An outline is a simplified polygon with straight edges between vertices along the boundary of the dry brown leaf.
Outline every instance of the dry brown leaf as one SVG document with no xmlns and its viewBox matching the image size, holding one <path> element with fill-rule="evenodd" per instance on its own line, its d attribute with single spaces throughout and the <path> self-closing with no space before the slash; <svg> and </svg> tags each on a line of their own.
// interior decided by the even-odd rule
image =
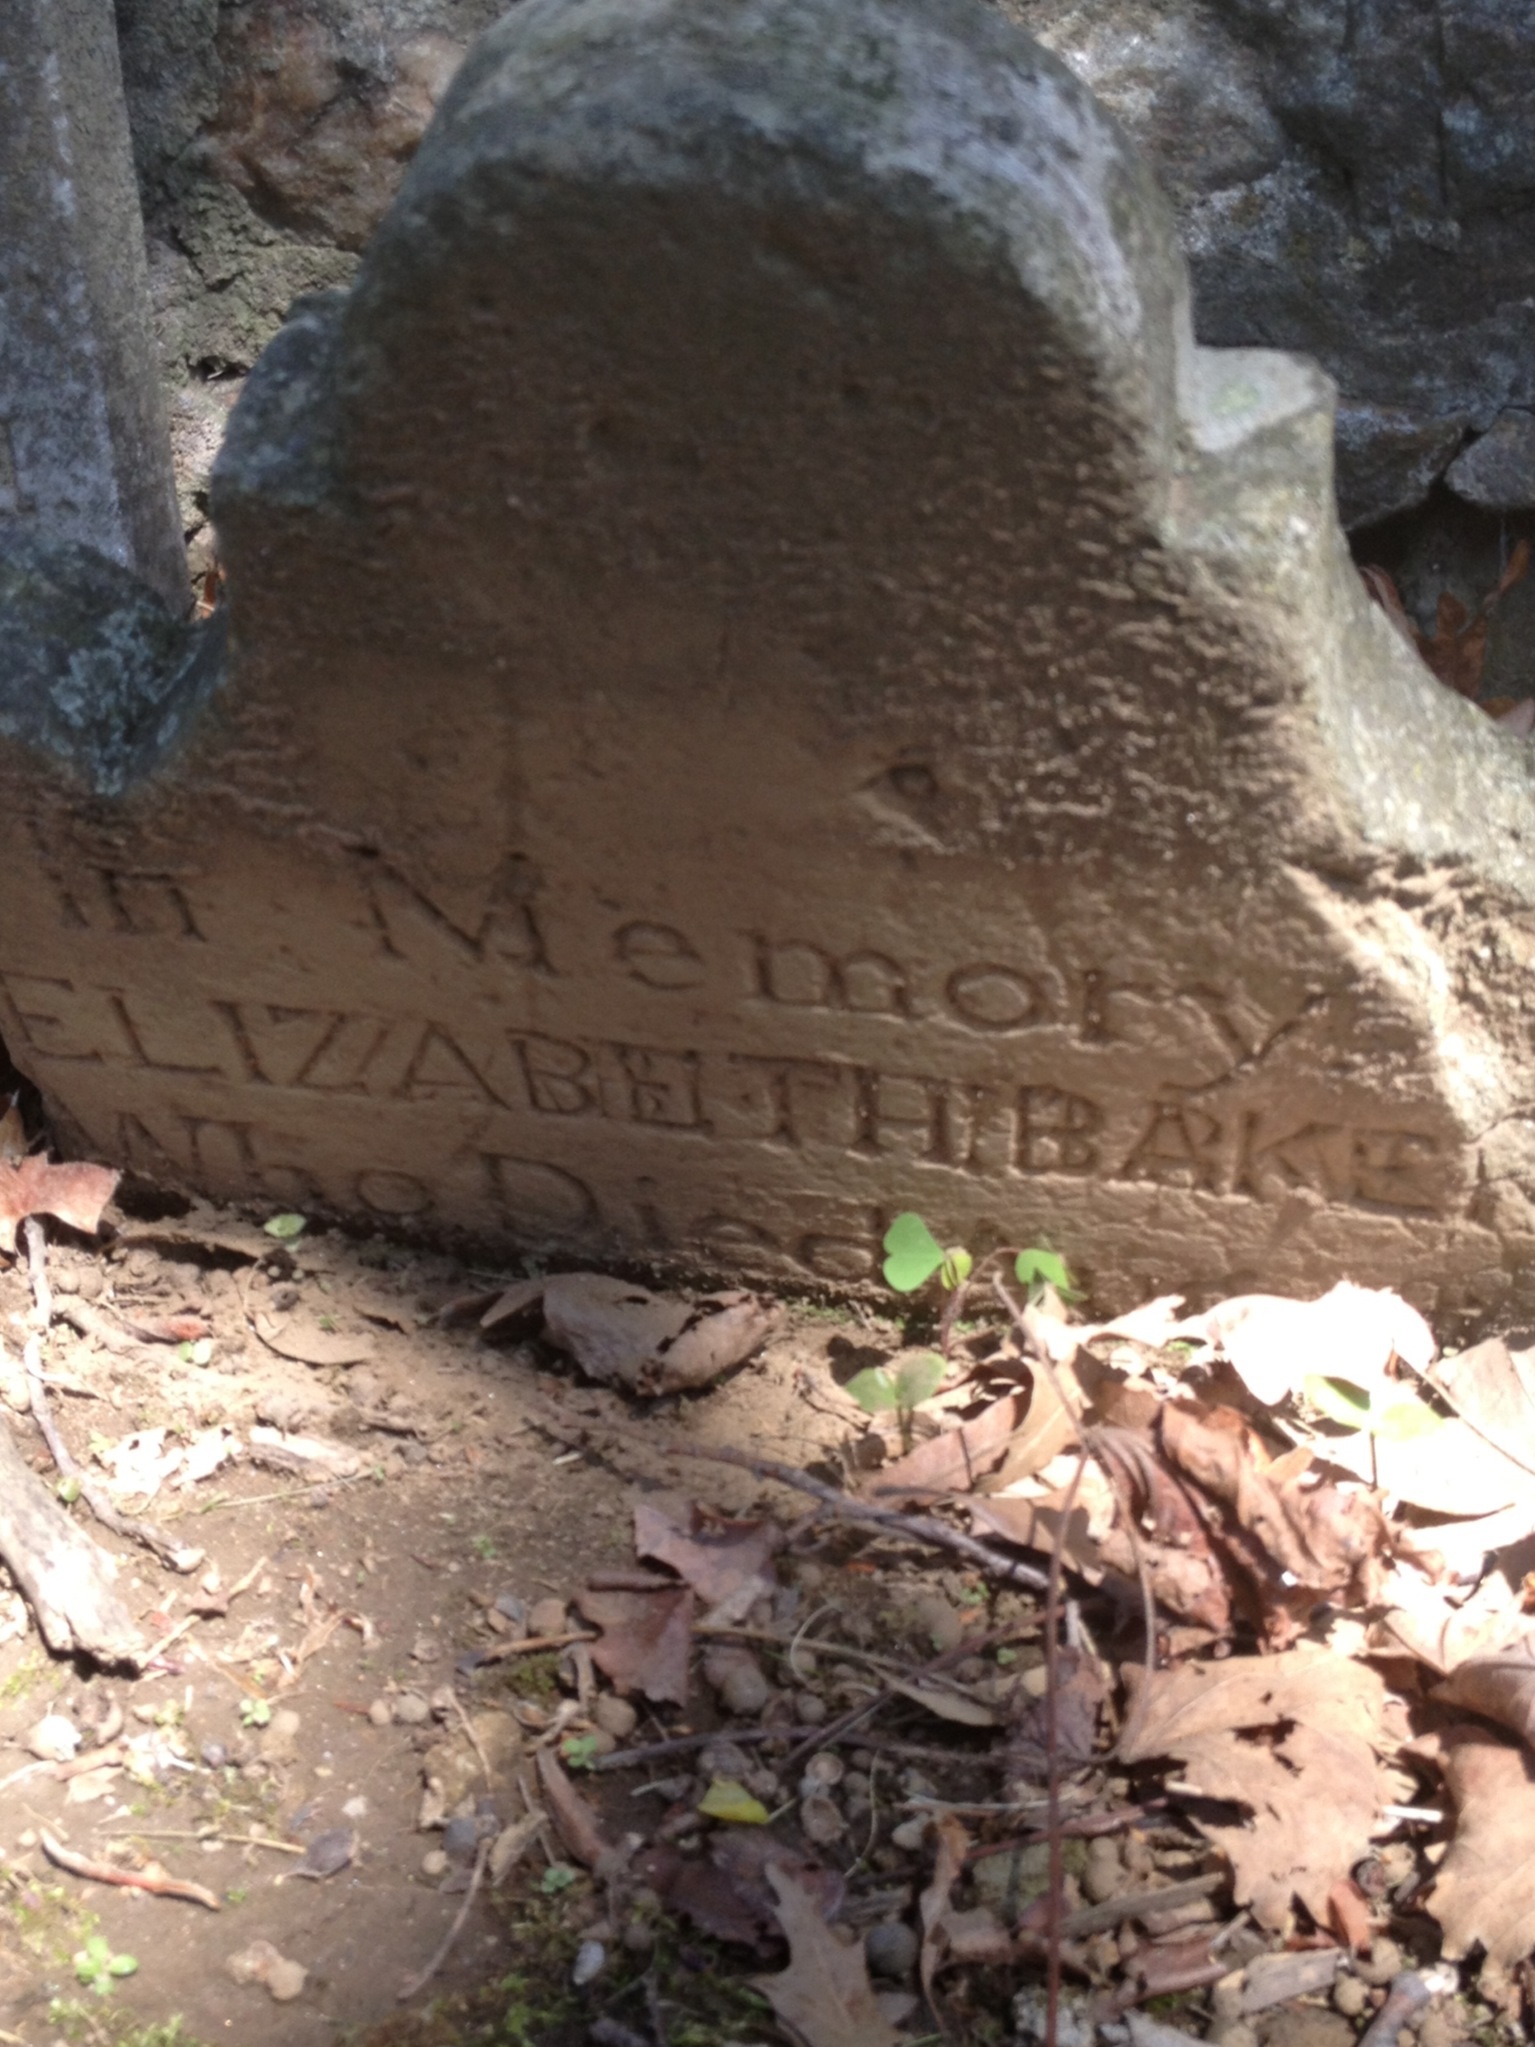
<svg viewBox="0 0 1535 2047">
<path fill-rule="evenodd" d="M 1448 1417 L 1430 1434 L 1396 1442 L 1361 1432 L 1335 1438 L 1317 1438 L 1313 1446 L 1318 1457 L 1380 1489 L 1429 1512 L 1452 1517 L 1478 1517 L 1527 1503 L 1529 1517 L 1521 1533 L 1535 1525 L 1535 1480 L 1459 1417 Z"/>
<path fill-rule="evenodd" d="M 1457 1960 L 1479 1942 L 1494 1961 L 1507 1967 L 1523 1960 L 1535 1946 L 1535 1764 L 1526 1752 L 1485 1729 L 1459 1725 L 1438 1737 L 1442 1766 L 1456 1808 L 1455 1831 L 1426 1903 L 1444 1931 L 1443 1953 Z"/>
<path fill-rule="evenodd" d="M 909 1679 L 891 1678 L 891 1689 L 923 1707 L 935 1716 L 953 1724 L 977 1727 L 996 1725 L 1000 1716 L 994 1707 L 956 1686 L 950 1686 L 937 1679 Z"/>
<path fill-rule="evenodd" d="M 47 1214 L 90 1236 L 99 1228 L 101 1212 L 114 1193 L 120 1174 L 103 1166 L 82 1162 L 53 1164 L 39 1153 L 16 1161 L 0 1160 L 0 1251 L 15 1252 L 17 1227 L 30 1215 Z"/>
<path fill-rule="evenodd" d="M 557 1834 L 567 1853 L 585 1868 L 594 1868 L 609 1846 L 596 1811 L 576 1789 L 553 1751 L 546 1748 L 538 1751 L 536 1759 L 541 1789 Z"/>
<path fill-rule="evenodd" d="M 579 1273 L 553 1276 L 542 1285 L 546 1334 L 596 1380 L 619 1383 L 643 1395 L 666 1394 L 704 1385 L 745 1360 L 771 1336 L 780 1319 L 780 1309 L 750 1293 L 735 1292 L 706 1296 L 692 1303 L 602 1275 Z"/>
<path fill-rule="evenodd" d="M 1381 1588 L 1383 1647 L 1401 1649 L 1442 1676 L 1470 1659 L 1491 1657 L 1528 1627 L 1518 1593 L 1499 1570 L 1489 1571 L 1472 1596 L 1453 1605 L 1439 1587 L 1428 1583 L 1416 1570 L 1401 1564 L 1386 1577 Z"/>
<path fill-rule="evenodd" d="M 203 1317 L 191 1312 L 165 1317 L 136 1317 L 120 1309 L 119 1313 L 124 1326 L 134 1335 L 144 1341 L 170 1343 L 195 1342 L 212 1334 L 212 1327 Z"/>
<path fill-rule="evenodd" d="M 781 1936 L 775 1901 L 765 1874 L 770 1866 L 782 1867 L 818 1903 L 824 1915 L 835 1915 L 844 1900 L 846 1887 L 840 1874 L 806 1857 L 764 1829 L 734 1825 L 711 1836 L 706 1856 L 683 1857 L 669 1842 L 644 1850 L 633 1865 L 635 1876 L 655 1889 L 669 1909 L 685 1915 L 712 1937 L 763 1950 L 769 1950 Z"/>
<path fill-rule="evenodd" d="M 1455 1410 L 1485 1441 L 1524 1470 L 1535 1484 L 1535 1351 L 1512 1351 L 1502 1339 L 1494 1337 L 1455 1355 L 1443 1358 L 1429 1376 L 1432 1384 L 1444 1394 Z"/>
<path fill-rule="evenodd" d="M 314 1317 L 296 1316 L 284 1319 L 260 1314 L 253 1319 L 258 1337 L 277 1355 L 315 1367 L 342 1367 L 369 1361 L 375 1356 L 372 1340 L 366 1335 L 348 1335 L 324 1329 Z"/>
<path fill-rule="evenodd" d="M 940 1970 L 951 1964 L 1005 1965 L 1017 1959 L 1020 1946 L 986 1906 L 957 1911 L 950 1902 L 953 1888 L 963 1870 L 969 1839 L 961 1823 L 950 1813 L 935 1817 L 938 1847 L 932 1879 L 918 1901 L 922 1933 L 919 1976 L 924 1997 L 933 2006 L 935 1979 Z"/>
<path fill-rule="evenodd" d="M 1434 1698 L 1495 1720 L 1535 1748 L 1535 1632 L 1526 1632 L 1522 1638 L 1491 1654 L 1474 1655 L 1459 1664 L 1434 1690 Z"/>
<path fill-rule="evenodd" d="M 986 1491 L 998 1491 L 1034 1476 L 1054 1457 L 1077 1441 L 1080 1434 L 1075 1416 L 1085 1405 L 1082 1389 L 1069 1362 L 1061 1361 L 1048 1373 L 1036 1364 L 1026 1412 L 1007 1446 L 999 1469 L 987 1480 Z"/>
<path fill-rule="evenodd" d="M 1273 1656 L 1190 1664 L 1150 1675 L 1131 1672 L 1131 1704 L 1118 1752 L 1125 1762 L 1167 1754 L 1181 1761 L 1183 1779 L 1201 1795 L 1247 1806 L 1251 1819 L 1234 1827 L 1199 1819 L 1200 1830 L 1231 1859 L 1236 1895 L 1266 1927 L 1278 1928 L 1297 1895 L 1320 1924 L 1326 1924 L 1329 1894 L 1366 1850 L 1386 1793 L 1375 1754 L 1385 1702 L 1384 1682 L 1373 1669 L 1310 1645 Z"/>
<path fill-rule="evenodd" d="M 1058 1651 L 1054 1710 L 1056 1753 L 1061 1764 L 1068 1768 L 1081 1766 L 1094 1757 L 1100 1709 L 1109 1692 L 1104 1667 L 1089 1653 L 1063 1645 Z M 1046 1698 L 1021 1700 L 1008 1733 L 1007 1751 L 1009 1776 L 1044 1783 L 1049 1771 L 1050 1710 Z"/>
<path fill-rule="evenodd" d="M 1360 1955 L 1367 1954 L 1373 1938 L 1372 1917 L 1369 1903 L 1358 1883 L 1350 1875 L 1336 1883 L 1329 1894 L 1327 1924 L 1343 1946 Z"/>
<path fill-rule="evenodd" d="M 621 1692 L 641 1691 L 651 1701 L 687 1704 L 695 1594 L 686 1586 L 653 1590 L 584 1590 L 576 1600 L 582 1616 L 604 1631 L 591 1650 L 593 1660 Z"/>
<path fill-rule="evenodd" d="M 1384 1797 L 1370 1743 L 1302 1723 L 1277 1740 L 1248 1739 L 1234 1732 L 1209 1732 L 1177 1744 L 1183 1779 L 1202 1796 L 1247 1806 L 1251 1816 L 1244 1824 L 1226 1825 L 1198 1817 L 1199 1830 L 1231 1860 L 1235 1900 L 1250 1907 L 1260 1924 L 1273 1931 L 1284 1927 L 1296 1895 L 1320 1925 L 1327 1923 L 1328 1901 L 1333 1888 L 1367 1852 Z"/>
<path fill-rule="evenodd" d="M 975 1418 L 954 1429 L 935 1435 L 865 1479 L 862 1489 L 883 1505 L 912 1500 L 920 1502 L 955 1492 L 968 1492 L 1003 1459 L 1024 1415 L 1024 1398 L 1011 1394 L 995 1402 Z"/>
<path fill-rule="evenodd" d="M 1176 1334 L 1210 1342 L 1224 1354 L 1252 1396 L 1271 1407 L 1293 1392 L 1307 1375 L 1342 1378 L 1356 1383 L 1379 1376 L 1394 1354 L 1416 1370 L 1425 1370 L 1434 1356 L 1434 1338 L 1423 1317 L 1397 1294 L 1341 1282 L 1322 1297 L 1306 1302 L 1266 1295 L 1236 1296 L 1176 1326 Z"/>
<path fill-rule="evenodd" d="M 1210 1732 L 1274 1727 L 1289 1721 L 1303 1722 L 1370 1744 L 1379 1738 L 1385 1701 L 1385 1683 L 1372 1668 L 1317 1646 L 1305 1645 L 1277 1655 L 1189 1663 L 1148 1676 L 1134 1669 L 1126 1673 L 1132 1697 L 1117 1752 L 1125 1763 L 1181 1752 L 1183 1745 Z"/>
<path fill-rule="evenodd" d="M 772 1559 L 784 1542 L 783 1531 L 766 1521 L 732 1521 L 691 1507 L 686 1528 L 660 1508 L 642 1500 L 634 1509 L 635 1551 L 640 1558 L 653 1558 L 675 1571 L 711 1608 L 711 1620 L 741 1619 L 757 1598 L 773 1591 Z M 742 1611 L 725 1615 L 719 1609 L 740 1606 Z"/>
<path fill-rule="evenodd" d="M 843 1946 L 833 1935 L 809 1891 L 782 1869 L 771 1864 L 765 1872 L 777 1899 L 775 1910 L 790 1949 L 789 1967 L 777 1974 L 754 1979 L 755 1986 L 767 1997 L 780 2021 L 809 2047 L 898 2047 L 899 2035 L 881 2011 L 870 1983 L 861 1942 Z"/>
<path fill-rule="evenodd" d="M 1269 1610 L 1264 1615 L 1272 1636 L 1295 1632 L 1290 1607 L 1308 1608 L 1317 1593 L 1344 1593 L 1358 1589 L 1359 1575 L 1385 1544 L 1385 1527 L 1379 1512 L 1366 1497 L 1328 1484 L 1309 1486 L 1298 1476 L 1283 1476 L 1290 1460 L 1272 1467 L 1260 1439 L 1236 1410 L 1179 1400 L 1162 1406 L 1159 1429 L 1162 1446 L 1174 1464 L 1228 1511 L 1222 1537 Z"/>
</svg>

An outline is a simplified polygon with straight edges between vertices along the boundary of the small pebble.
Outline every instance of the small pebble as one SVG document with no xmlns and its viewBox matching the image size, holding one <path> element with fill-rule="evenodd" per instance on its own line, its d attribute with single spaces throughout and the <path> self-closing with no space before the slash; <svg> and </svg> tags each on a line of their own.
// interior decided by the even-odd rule
<svg viewBox="0 0 1535 2047">
<path fill-rule="evenodd" d="M 921 1815 L 904 1820 L 891 1830 L 890 1841 L 895 1848 L 907 1852 L 919 1852 L 925 1841 L 930 1823 L 926 1817 Z"/>
<path fill-rule="evenodd" d="M 806 1765 L 802 1782 L 804 1791 L 825 1790 L 841 1782 L 846 1774 L 844 1765 L 840 1758 L 829 1750 L 812 1756 Z"/>
<path fill-rule="evenodd" d="M 1448 2014 L 1435 2006 L 1431 2006 L 1418 2018 L 1417 2029 L 1418 2047 L 1453 2047 L 1459 2037 Z"/>
<path fill-rule="evenodd" d="M 269 1765 L 283 1764 L 295 1760 L 297 1753 L 297 1739 L 301 1726 L 300 1714 L 289 1708 L 278 1708 L 260 1737 L 259 1746 L 260 1758 Z"/>
<path fill-rule="evenodd" d="M 1336 2010 L 1347 2018 L 1358 2018 L 1369 2005 L 1369 1988 L 1355 1975 L 1341 1975 L 1335 1983 L 1332 1992 L 1332 2002 Z"/>
<path fill-rule="evenodd" d="M 602 1942 L 595 1940 L 586 1940 L 581 1943 L 576 1956 L 571 1977 L 573 1986 L 578 1989 L 583 1988 L 593 1982 L 605 1965 L 606 1950 Z"/>
<path fill-rule="evenodd" d="M 446 1874 L 450 1866 L 448 1855 L 441 1848 L 428 1851 L 422 1858 L 421 1865 L 422 1874 L 432 1880 L 437 1880 Z"/>
<path fill-rule="evenodd" d="M 521 1637 L 527 1633 L 528 1608 L 526 1602 L 509 1592 L 502 1592 L 494 1599 L 494 1609 L 499 1615 L 510 1623 L 514 1636 Z"/>
<path fill-rule="evenodd" d="M 1124 1873 L 1117 1842 L 1111 1837 L 1096 1837 L 1088 1842 L 1086 1865 L 1082 1880 L 1085 1897 L 1093 1903 L 1101 1903 L 1118 1895 L 1124 1885 Z"/>
<path fill-rule="evenodd" d="M 204 1765 L 211 1769 L 222 1769 L 229 1761 L 229 1752 L 225 1743 L 215 1740 L 211 1740 L 202 1744 L 200 1751 L 200 1758 Z"/>
<path fill-rule="evenodd" d="M 964 1622 L 958 1610 L 945 1599 L 929 1594 L 915 1602 L 912 1612 L 915 1624 L 926 1636 L 936 1651 L 943 1654 L 959 1646 L 965 1635 Z"/>
<path fill-rule="evenodd" d="M 529 1637 L 536 1638 L 569 1632 L 569 1615 L 566 1601 L 550 1597 L 535 1602 L 528 1610 L 526 1620 Z"/>
<path fill-rule="evenodd" d="M 1238 2019 L 1229 2022 L 1225 2022 L 1212 2027 L 1207 2037 L 1212 2047 L 1257 2047 L 1257 2035 L 1252 2025 L 1245 2020 Z"/>
<path fill-rule="evenodd" d="M 712 1672 L 706 1659 L 705 1672 L 717 1691 L 722 1705 L 731 1713 L 741 1718 L 754 1717 L 762 1711 L 772 1694 L 772 1688 L 757 1658 L 746 1651 L 730 1652 L 728 1664 L 721 1659 Z"/>
<path fill-rule="evenodd" d="M 33 1756 L 48 1762 L 68 1761 L 74 1757 L 81 1744 L 82 1736 L 74 1722 L 62 1714 L 49 1713 L 35 1723 L 25 1736 L 26 1746 Z"/>
<path fill-rule="evenodd" d="M 652 1922 L 642 1917 L 629 1919 L 622 1932 L 622 1944 L 627 1951 L 641 1954 L 649 1952 L 655 1945 L 656 1931 Z"/>
<path fill-rule="evenodd" d="M 266 1979 L 266 1988 L 275 2002 L 290 2002 L 302 1994 L 307 1978 L 307 1971 L 304 1966 L 288 1958 L 279 1956 L 272 1965 Z"/>
<path fill-rule="evenodd" d="M 865 1956 L 871 1973 L 888 1979 L 903 1980 L 909 1976 L 916 1964 L 919 1944 L 911 1928 L 899 1920 L 877 1924 L 869 1928 L 864 1939 Z"/>
<path fill-rule="evenodd" d="M 456 1693 L 451 1685 L 443 1685 L 433 1689 L 428 1702 L 434 1716 L 444 1720 L 455 1712 L 457 1705 Z"/>
<path fill-rule="evenodd" d="M 800 1802 L 799 1815 L 801 1828 L 808 1840 L 816 1846 L 825 1846 L 839 1839 L 847 1829 L 843 1813 L 830 1797 L 820 1792 L 806 1797 Z"/>
<path fill-rule="evenodd" d="M 1402 1952 L 1395 1942 L 1385 1936 L 1377 1936 L 1372 1942 L 1369 1957 L 1365 1960 L 1356 1960 L 1354 1964 L 1355 1973 L 1367 1986 L 1384 1988 L 1404 1968 Z"/>
<path fill-rule="evenodd" d="M 426 1699 L 414 1692 L 403 1692 L 393 1700 L 393 1717 L 396 1722 L 409 1726 L 422 1725 L 431 1718 L 431 1709 Z"/>
<path fill-rule="evenodd" d="M 602 1694 L 594 1701 L 591 1717 L 596 1727 L 613 1737 L 617 1741 L 625 1741 L 634 1733 L 638 1720 L 637 1710 L 629 1701 L 612 1694 Z"/>
<path fill-rule="evenodd" d="M 1218 1980 L 1211 1990 L 1210 1997 L 1212 2018 L 1218 2024 L 1234 2022 L 1241 2017 L 1245 1983 L 1242 1970 L 1234 1970 Z"/>
<path fill-rule="evenodd" d="M 370 1702 L 367 1711 L 367 1717 L 371 1725 L 377 1728 L 387 1727 L 392 1723 L 394 1715 L 391 1701 L 381 1697 Z"/>
<path fill-rule="evenodd" d="M 817 1694 L 805 1690 L 794 1694 L 793 1704 L 797 1721 L 808 1726 L 819 1726 L 828 1719 L 829 1709 L 825 1701 Z"/>
</svg>

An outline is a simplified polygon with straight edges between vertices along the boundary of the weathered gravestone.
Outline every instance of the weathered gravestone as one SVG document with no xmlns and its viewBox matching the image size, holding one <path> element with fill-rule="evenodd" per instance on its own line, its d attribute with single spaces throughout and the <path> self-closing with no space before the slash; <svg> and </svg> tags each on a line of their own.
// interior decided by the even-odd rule
<svg viewBox="0 0 1535 2047">
<path fill-rule="evenodd" d="M 889 1216 L 915 1206 L 950 1240 L 1051 1238 L 1111 1301 L 1160 1285 L 1318 1287 L 1342 1273 L 1471 1304 L 1528 1292 L 1535 1233 L 1535 1140 L 1526 963 L 1535 947 L 1535 827 L 1526 750 L 1437 687 L 1358 590 L 1331 509 L 1329 387 L 1295 359 L 1195 348 L 1166 212 L 1129 143 L 1060 66 L 975 0 L 526 0 L 469 57 L 350 293 L 304 302 L 250 380 L 216 482 L 236 641 L 231 680 L 156 774 L 110 802 L 17 752 L 6 763 L 0 949 L 9 1046 L 91 1151 L 205 1189 L 592 1252 L 656 1254 L 797 1283 L 871 1278 Z"/>
<path fill-rule="evenodd" d="M 187 607 L 187 579 L 150 318 L 144 246 L 110 0 L 7 0 L 0 8 L 0 528 L 18 521 L 52 541 L 91 548 L 144 580 L 179 613 Z"/>
</svg>

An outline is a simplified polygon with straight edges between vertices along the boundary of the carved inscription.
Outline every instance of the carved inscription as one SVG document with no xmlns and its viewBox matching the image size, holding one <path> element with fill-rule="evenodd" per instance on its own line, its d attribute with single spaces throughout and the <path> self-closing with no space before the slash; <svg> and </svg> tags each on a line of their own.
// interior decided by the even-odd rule
<svg viewBox="0 0 1535 2047">
<path fill-rule="evenodd" d="M 178 1113 L 125 1113 L 101 1142 L 139 1168 L 295 1202 L 326 1200 L 397 1218 L 430 1213 L 448 1156 L 467 1143 L 478 1194 L 498 1215 L 572 1235 L 608 1226 L 593 1188 L 560 1158 L 566 1135 L 622 1127 L 720 1158 L 802 1158 L 824 1185 L 839 1165 L 884 1164 L 1001 1188 L 1046 1179 L 1177 1189 L 1272 1204 L 1301 1189 L 1328 1203 L 1427 1215 L 1445 1209 L 1452 1164 L 1429 1132 L 1342 1116 L 1287 1123 L 1211 1094 L 1222 1078 L 1249 1070 L 1292 1025 L 1203 983 L 1165 991 L 1050 959 L 1038 933 L 1029 938 L 1031 965 L 985 958 L 913 965 L 880 948 L 842 948 L 760 932 L 738 934 L 738 954 L 713 956 L 676 925 L 636 917 L 611 924 L 596 969 L 659 1003 L 657 1037 L 564 1035 L 547 1024 L 575 976 L 574 957 L 534 910 L 535 889 L 513 862 L 506 887 L 482 913 L 455 916 L 382 863 L 363 871 L 364 917 L 379 958 L 411 969 L 410 991 L 448 989 L 452 1004 L 437 1016 L 237 999 L 190 1000 L 169 976 L 116 986 L 21 971 L 0 975 L 11 1050 L 47 1084 L 48 1068 L 119 1067 L 183 1089 Z M 263 1135 L 277 1096 L 441 1107 L 440 1142 L 419 1173 L 377 1168 L 324 1187 Z M 210 947 L 216 928 L 189 875 L 95 865 L 76 867 L 58 900 L 64 929 Z M 760 1040 L 763 1015 L 850 1016 L 873 1023 L 872 1056 L 816 1055 L 669 1042 L 663 1018 L 722 977 Z M 660 1195 L 632 1202 L 621 1228 L 743 1259 L 748 1250 L 789 1254 L 750 1218 L 714 1212 L 667 1224 Z M 881 1229 L 817 1230 L 792 1256 L 824 1277 L 855 1277 Z M 1203 1029 L 1225 1071 L 1192 1091 L 1159 1084 L 1158 1068 L 1191 1028 Z M 1125 1093 L 1128 1003 L 1161 1019 L 1139 1100 Z M 1097 1048 L 1118 1059 L 1100 1094 L 1091 1079 Z M 953 1070 L 984 1055 L 984 1080 Z M 1301 1015 L 1311 1016 L 1328 998 L 1310 994 Z M 215 1114 L 181 1113 L 205 1100 Z"/>
</svg>

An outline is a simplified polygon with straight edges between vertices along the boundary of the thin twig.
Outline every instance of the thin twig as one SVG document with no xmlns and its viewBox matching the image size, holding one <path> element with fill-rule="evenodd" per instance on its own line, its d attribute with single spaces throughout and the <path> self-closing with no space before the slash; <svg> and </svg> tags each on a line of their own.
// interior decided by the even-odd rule
<svg viewBox="0 0 1535 2047">
<path fill-rule="evenodd" d="M 470 1882 L 459 1911 L 439 1946 L 425 1966 L 404 1981 L 397 1993 L 397 2001 L 402 2003 L 415 1996 L 438 1971 L 446 1960 L 462 1929 L 481 1884 L 492 1844 L 490 1837 L 480 1841 Z"/>
<path fill-rule="evenodd" d="M 658 1444 L 647 1435 L 646 1446 L 669 1456 L 726 1464 L 808 1495 L 840 1518 L 880 1529 L 885 1533 L 958 1554 L 1000 1581 L 1038 1591 L 1046 1589 L 1046 1573 L 1011 1559 L 987 1545 L 928 1517 L 875 1507 L 854 1498 L 790 1465 L 723 1446 L 701 1446 L 666 1437 Z M 640 1434 L 616 1422 L 582 1423 L 568 1419 L 547 1405 L 538 1418 L 548 1432 L 565 1441 L 606 1431 L 619 1438 Z"/>
</svg>

